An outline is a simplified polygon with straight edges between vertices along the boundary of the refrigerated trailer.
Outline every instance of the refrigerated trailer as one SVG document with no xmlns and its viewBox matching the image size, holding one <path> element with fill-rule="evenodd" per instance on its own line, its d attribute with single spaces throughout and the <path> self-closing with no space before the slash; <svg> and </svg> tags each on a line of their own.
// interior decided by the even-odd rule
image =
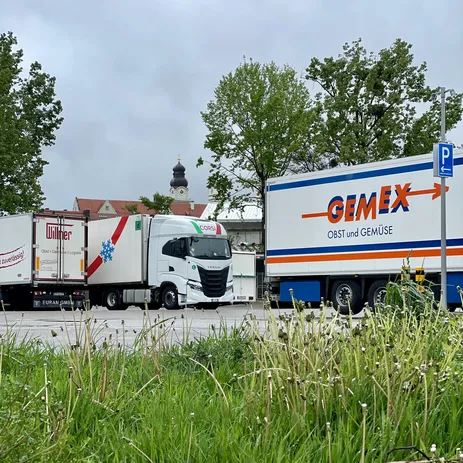
<svg viewBox="0 0 463 463">
<path fill-rule="evenodd" d="M 88 226 L 89 250 L 88 271 L 88 283 L 91 305 L 103 305 L 111 309 L 126 308 L 131 305 L 143 305 L 147 303 L 149 308 L 156 309 L 163 305 L 168 309 L 190 306 L 210 309 L 233 302 L 233 275 L 230 270 L 232 261 L 231 249 L 224 226 L 218 223 L 191 217 L 163 215 L 153 216 L 139 214 L 130 216 L 91 221 Z"/>
<path fill-rule="evenodd" d="M 256 301 L 257 286 L 256 263 L 256 252 L 248 251 L 233 251 L 232 262 L 233 260 L 233 283 L 234 299 L 235 303 L 246 303 Z"/>
<path fill-rule="evenodd" d="M 75 308 L 83 307 L 86 274 L 87 220 L 80 217 L 52 214 L 29 213 L 0 217 L 0 298 L 6 308 L 18 310 L 28 310 L 32 308 L 49 308 L 70 307 L 72 303 Z"/>
<path fill-rule="evenodd" d="M 366 302 L 372 307 L 384 300 L 387 282 L 398 278 L 404 266 L 413 274 L 432 282 L 436 296 L 440 297 L 441 249 L 441 179 L 433 177 L 433 156 L 424 155 L 270 179 L 266 186 L 266 276 L 275 300 L 291 302 L 291 288 L 296 299 L 317 303 L 323 298 L 330 300 L 341 313 L 360 312 Z M 454 150 L 454 177 L 447 179 L 447 297 L 449 308 L 453 309 L 462 303 L 458 286 L 463 287 L 463 150 Z"/>
</svg>

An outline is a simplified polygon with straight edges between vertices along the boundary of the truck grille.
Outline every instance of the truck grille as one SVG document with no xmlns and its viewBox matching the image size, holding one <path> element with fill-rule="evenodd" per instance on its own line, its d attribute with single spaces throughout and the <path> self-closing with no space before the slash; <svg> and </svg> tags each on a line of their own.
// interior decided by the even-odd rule
<svg viewBox="0 0 463 463">
<path fill-rule="evenodd" d="M 216 298 L 221 297 L 225 294 L 226 290 L 226 285 L 229 271 L 229 267 L 227 267 L 222 270 L 207 270 L 198 266 L 199 273 L 204 293 L 206 297 Z"/>
</svg>

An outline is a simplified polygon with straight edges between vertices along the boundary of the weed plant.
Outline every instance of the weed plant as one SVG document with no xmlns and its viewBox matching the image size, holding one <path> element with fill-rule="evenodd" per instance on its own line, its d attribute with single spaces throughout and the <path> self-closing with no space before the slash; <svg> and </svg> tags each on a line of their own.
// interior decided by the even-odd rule
<svg viewBox="0 0 463 463">
<path fill-rule="evenodd" d="M 416 446 L 432 457 L 457 458 L 463 441 L 463 320 L 436 305 L 431 292 L 408 281 L 390 285 L 385 305 L 374 312 L 365 309 L 362 319 L 336 316 L 328 318 L 328 303 L 323 303 L 318 318 L 299 301 L 293 300 L 293 310 L 288 313 L 272 310 L 267 300 L 264 305 L 267 321 L 264 331 L 259 329 L 256 316 L 251 312 L 240 325 L 229 328 L 222 322 L 208 337 L 174 344 L 166 341 L 177 320 L 151 320 L 152 313 L 144 310 L 144 325 L 131 349 L 123 341 L 124 332 L 97 343 L 103 332 L 88 310 L 75 312 L 75 324 L 65 347 L 52 347 L 37 339 L 19 339 L 16 331 L 10 328 L 0 341 L 0 462 L 265 462 L 383 462 L 393 447 Z M 390 461 L 415 457 L 403 451 L 394 454 Z"/>
</svg>

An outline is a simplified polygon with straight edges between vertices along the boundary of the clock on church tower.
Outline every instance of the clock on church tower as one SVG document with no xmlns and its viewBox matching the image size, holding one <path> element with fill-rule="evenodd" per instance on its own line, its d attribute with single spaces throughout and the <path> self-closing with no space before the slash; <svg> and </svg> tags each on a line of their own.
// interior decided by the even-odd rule
<svg viewBox="0 0 463 463">
<path fill-rule="evenodd" d="M 185 167 L 181 164 L 179 156 L 178 164 L 173 167 L 173 177 L 170 182 L 170 191 L 173 198 L 177 201 L 188 201 L 188 182 L 185 176 Z"/>
</svg>

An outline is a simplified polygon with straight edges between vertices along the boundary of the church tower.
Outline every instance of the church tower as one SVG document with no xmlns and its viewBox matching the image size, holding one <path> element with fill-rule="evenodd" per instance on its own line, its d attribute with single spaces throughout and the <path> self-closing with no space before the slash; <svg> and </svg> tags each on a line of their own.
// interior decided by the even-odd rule
<svg viewBox="0 0 463 463">
<path fill-rule="evenodd" d="M 185 168 L 180 162 L 180 156 L 178 156 L 178 163 L 173 168 L 173 177 L 170 182 L 170 193 L 175 201 L 188 201 L 188 182 L 185 176 Z"/>
</svg>

